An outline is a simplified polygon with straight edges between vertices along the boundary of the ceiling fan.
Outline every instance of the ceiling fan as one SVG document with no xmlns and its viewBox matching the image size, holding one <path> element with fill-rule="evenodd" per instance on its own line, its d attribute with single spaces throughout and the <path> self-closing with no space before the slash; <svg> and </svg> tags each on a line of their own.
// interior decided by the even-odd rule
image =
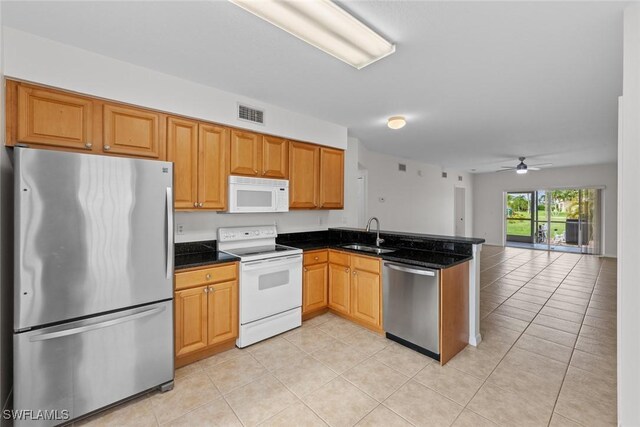
<svg viewBox="0 0 640 427">
<path fill-rule="evenodd" d="M 526 174 L 530 170 L 536 171 L 541 170 L 542 167 L 552 166 L 552 163 L 537 164 L 529 166 L 524 163 L 525 157 L 520 157 L 517 159 L 521 162 L 514 167 L 508 166 L 501 166 L 501 170 L 497 171 L 499 172 L 515 170 L 519 174 Z"/>
</svg>

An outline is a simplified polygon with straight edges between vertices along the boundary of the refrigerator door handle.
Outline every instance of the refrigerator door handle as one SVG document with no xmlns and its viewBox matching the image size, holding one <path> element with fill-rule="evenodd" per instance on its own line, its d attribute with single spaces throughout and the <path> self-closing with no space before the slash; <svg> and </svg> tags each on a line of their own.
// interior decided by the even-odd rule
<svg viewBox="0 0 640 427">
<path fill-rule="evenodd" d="M 124 316 L 122 317 L 105 321 L 58 331 L 39 335 L 34 335 L 28 339 L 32 342 L 41 341 L 58 338 L 66 336 L 78 334 L 119 324 L 130 321 L 146 317 L 165 311 L 166 307 L 163 305 L 151 309 Z"/>
<path fill-rule="evenodd" d="M 167 225 L 167 248 L 166 271 L 166 277 L 169 278 L 172 276 L 173 272 L 172 270 L 174 254 L 174 236 L 173 213 L 173 203 L 172 188 L 167 186 L 166 191 L 166 203 Z"/>
</svg>

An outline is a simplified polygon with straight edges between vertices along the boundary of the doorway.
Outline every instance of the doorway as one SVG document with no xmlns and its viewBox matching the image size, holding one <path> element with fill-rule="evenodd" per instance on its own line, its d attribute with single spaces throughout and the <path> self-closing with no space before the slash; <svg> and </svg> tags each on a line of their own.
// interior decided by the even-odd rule
<svg viewBox="0 0 640 427">
<path fill-rule="evenodd" d="M 454 187 L 454 236 L 466 236 L 466 218 L 465 213 L 466 207 L 465 203 L 466 191 L 464 187 Z"/>
<path fill-rule="evenodd" d="M 569 188 L 567 189 L 554 189 L 506 193 L 506 216 L 505 225 L 507 246 L 590 254 L 600 254 L 602 247 L 601 216 L 602 208 L 602 189 L 596 188 Z"/>
</svg>

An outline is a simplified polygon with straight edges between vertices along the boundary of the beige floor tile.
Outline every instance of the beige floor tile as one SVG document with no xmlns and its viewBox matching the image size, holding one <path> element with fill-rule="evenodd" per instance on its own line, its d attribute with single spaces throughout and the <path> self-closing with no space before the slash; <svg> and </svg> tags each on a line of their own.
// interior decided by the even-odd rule
<svg viewBox="0 0 640 427">
<path fill-rule="evenodd" d="M 608 376 L 611 378 L 616 378 L 617 372 L 617 366 L 616 359 L 610 356 L 606 356 L 596 355 L 575 349 L 571 360 L 570 365 L 593 373 L 599 375 Z"/>
<path fill-rule="evenodd" d="M 534 312 L 520 309 L 519 308 L 502 305 L 494 311 L 494 313 L 520 320 L 522 321 L 529 322 L 536 316 L 537 312 L 538 311 Z"/>
<path fill-rule="evenodd" d="M 582 336 L 579 336 L 575 345 L 575 348 L 589 353 L 604 356 L 613 356 L 614 358 L 617 353 L 617 349 L 616 346 L 609 343 L 603 343 L 603 342 Z"/>
<path fill-rule="evenodd" d="M 586 306 L 577 305 L 569 302 L 564 301 L 560 301 L 552 297 L 545 305 L 545 307 L 550 307 L 571 312 L 576 313 L 581 315 L 585 313 L 587 308 Z"/>
<path fill-rule="evenodd" d="M 333 379 L 338 375 L 335 372 L 311 356 L 306 356 L 299 359 L 293 359 L 289 365 L 273 372 L 273 373 L 285 386 L 299 397 L 301 397 L 316 390 Z"/>
<path fill-rule="evenodd" d="M 246 426 L 254 426 L 266 420 L 290 406 L 299 401 L 292 393 L 273 376 L 269 374 L 260 378 L 255 381 L 237 389 L 225 396 L 227 402 L 241 421 Z"/>
<path fill-rule="evenodd" d="M 503 356 L 502 354 L 496 354 L 495 352 L 484 350 L 482 344 L 478 347 L 468 346 L 447 363 L 447 365 L 483 380 L 487 378 L 499 363 Z"/>
<path fill-rule="evenodd" d="M 616 318 L 616 313 L 611 311 L 606 310 L 602 310 L 595 308 L 589 308 L 586 313 L 587 315 L 595 317 L 612 321 L 616 321 L 617 317 Z"/>
<path fill-rule="evenodd" d="M 580 424 L 565 417 L 556 413 L 555 412 L 552 416 L 551 423 L 550 421 L 549 427 L 581 427 L 581 424 Z"/>
<path fill-rule="evenodd" d="M 541 314 L 577 323 L 581 323 L 584 316 L 580 313 L 576 313 L 558 308 L 545 306 L 541 309 L 540 314 Z"/>
<path fill-rule="evenodd" d="M 569 333 L 577 335 L 581 327 L 582 324 L 542 314 L 538 314 L 532 323 L 537 324 L 556 329 Z"/>
<path fill-rule="evenodd" d="M 534 323 L 532 323 L 525 332 L 526 335 L 530 335 L 569 347 L 573 347 L 577 338 L 577 335 Z"/>
<path fill-rule="evenodd" d="M 380 335 L 365 330 L 361 330 L 340 340 L 353 347 L 360 352 L 370 356 L 385 348 L 393 342 Z"/>
<path fill-rule="evenodd" d="M 512 392 L 522 397 L 540 404 L 551 412 L 566 370 L 566 364 L 526 351 L 518 349 L 512 349 L 505 357 L 488 379 L 487 382 L 504 390 Z"/>
<path fill-rule="evenodd" d="M 372 358 L 366 360 L 343 374 L 342 376 L 357 387 L 378 401 L 383 401 L 407 381 L 410 378 Z"/>
<path fill-rule="evenodd" d="M 352 426 L 360 420 L 377 406 L 378 402 L 366 394 L 344 379 L 339 377 L 330 382 L 311 394 L 304 397 L 304 402 L 329 425 L 337 427 L 344 426 Z"/>
<path fill-rule="evenodd" d="M 515 347 L 521 349 L 544 356 L 566 364 L 570 360 L 573 348 L 562 345 L 533 336 L 534 335 L 523 334 L 520 339 L 516 342 Z"/>
<path fill-rule="evenodd" d="M 495 310 L 491 314 L 484 319 L 483 320 L 482 324 L 488 326 L 493 325 L 513 330 L 519 332 L 523 332 L 526 328 L 530 322 L 518 319 L 500 314 Z"/>
<path fill-rule="evenodd" d="M 303 322 L 302 326 L 305 327 L 313 327 L 318 326 L 330 320 L 337 318 L 337 316 L 331 313 L 324 313 L 326 314 L 319 315 L 312 318 Z"/>
<path fill-rule="evenodd" d="M 463 407 L 446 398 L 440 394 L 421 384 L 415 381 L 411 380 L 402 387 L 385 401 L 384 405 L 407 420 L 416 425 L 425 426 L 450 425 L 462 411 Z"/>
<path fill-rule="evenodd" d="M 609 329 L 602 329 L 587 325 L 583 325 L 580 331 L 580 336 L 592 339 L 596 341 L 602 342 L 604 344 L 608 344 L 614 347 L 617 341 L 617 331 Z"/>
<path fill-rule="evenodd" d="M 547 296 L 542 296 L 534 295 L 524 292 L 518 291 L 510 298 L 513 299 L 524 301 L 531 303 L 537 304 L 541 307 L 543 305 L 547 302 L 548 298 Z"/>
<path fill-rule="evenodd" d="M 261 427 L 289 427 L 293 426 L 308 427 L 325 427 L 328 425 L 318 417 L 311 409 L 301 402 L 297 402 L 260 424 Z"/>
<path fill-rule="evenodd" d="M 585 426 L 598 426 L 615 425 L 617 416 L 617 406 L 615 396 L 615 389 L 611 389 L 610 385 L 604 384 L 591 376 L 585 371 L 570 367 L 561 391 L 554 411 L 565 417 L 576 421 Z"/>
<path fill-rule="evenodd" d="M 368 358 L 365 354 L 361 353 L 350 346 L 340 341 L 336 340 L 335 342 L 313 353 L 312 356 L 327 366 L 338 374 L 340 374 L 344 372 Z"/>
<path fill-rule="evenodd" d="M 129 401 L 112 409 L 107 410 L 85 419 L 74 423 L 74 425 L 86 427 L 147 427 L 152 427 L 158 425 L 149 396 L 145 396 Z"/>
<path fill-rule="evenodd" d="M 434 360 L 415 351 L 396 343 L 393 343 L 373 356 L 376 360 L 396 370 L 401 373 L 410 377 L 414 375 L 430 363 L 435 363 Z"/>
<path fill-rule="evenodd" d="M 325 347 L 336 341 L 336 340 L 318 328 L 309 328 L 307 329 L 298 329 L 293 333 L 286 336 L 285 339 L 293 344 L 305 352 L 310 353 Z"/>
<path fill-rule="evenodd" d="M 201 373 L 202 371 L 202 366 L 197 363 L 193 363 L 177 369 L 176 369 L 174 379 L 183 378 L 196 373 Z"/>
<path fill-rule="evenodd" d="M 203 369 L 208 369 L 218 364 L 223 363 L 241 356 L 249 352 L 235 347 L 231 349 L 214 355 L 208 358 L 201 360 L 193 365 L 198 365 Z"/>
<path fill-rule="evenodd" d="M 358 423 L 357 426 L 362 427 L 411 427 L 412 424 L 384 406 L 380 405 L 371 412 Z"/>
<path fill-rule="evenodd" d="M 150 397 L 154 413 L 158 422 L 162 424 L 172 421 L 193 410 L 220 397 L 220 393 L 206 374 L 202 373 L 175 380 L 175 385 L 173 390 L 163 393 L 156 393 Z"/>
<path fill-rule="evenodd" d="M 454 427 L 495 427 L 496 424 L 469 410 L 465 408 L 452 425 Z"/>
<path fill-rule="evenodd" d="M 336 339 L 342 339 L 364 329 L 348 321 L 341 318 L 334 318 L 329 321 L 318 326 L 319 329 Z"/>
<path fill-rule="evenodd" d="M 225 394 L 237 388 L 249 383 L 266 374 L 267 370 L 249 354 L 244 354 L 239 357 L 231 359 L 226 362 L 216 365 L 204 371 L 211 379 L 220 392 Z"/>
<path fill-rule="evenodd" d="M 305 355 L 304 352 L 290 342 L 283 338 L 276 338 L 267 341 L 264 345 L 252 351 L 253 357 L 269 370 L 274 371 L 287 366 L 293 358 L 299 358 Z"/>
<path fill-rule="evenodd" d="M 494 385 L 487 382 L 481 388 L 466 408 L 498 424 L 505 426 L 516 426 L 520 427 L 537 426 L 546 426 L 551 416 L 552 406 L 541 404 L 540 402 L 520 396 L 511 391 L 504 390 Z"/>
<path fill-rule="evenodd" d="M 516 299 L 514 295 L 503 303 L 504 306 L 512 307 L 531 312 L 536 313 L 542 308 L 543 304 L 526 301 L 517 298 Z"/>
<path fill-rule="evenodd" d="M 197 409 L 175 420 L 168 425 L 171 427 L 188 427 L 192 426 L 213 427 L 242 427 L 241 423 L 224 399 L 218 399 Z"/>
<path fill-rule="evenodd" d="M 604 319 L 586 315 L 583 324 L 586 325 L 591 326 L 602 329 L 616 330 L 617 326 L 616 321 L 608 319 Z"/>
<path fill-rule="evenodd" d="M 482 385 L 483 381 L 470 375 L 449 366 L 441 366 L 437 364 L 430 364 L 417 374 L 413 379 L 463 406 L 467 404 Z"/>
</svg>

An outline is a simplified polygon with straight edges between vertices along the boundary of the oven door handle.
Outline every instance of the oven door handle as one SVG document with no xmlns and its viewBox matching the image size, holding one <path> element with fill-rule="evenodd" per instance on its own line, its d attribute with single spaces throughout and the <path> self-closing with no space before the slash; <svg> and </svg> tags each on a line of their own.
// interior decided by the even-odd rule
<svg viewBox="0 0 640 427">
<path fill-rule="evenodd" d="M 282 266 L 291 264 L 295 264 L 302 261 L 302 255 L 300 254 L 288 256 L 273 258 L 242 263 L 242 271 L 249 271 L 256 270 L 262 268 L 269 268 Z"/>
</svg>

